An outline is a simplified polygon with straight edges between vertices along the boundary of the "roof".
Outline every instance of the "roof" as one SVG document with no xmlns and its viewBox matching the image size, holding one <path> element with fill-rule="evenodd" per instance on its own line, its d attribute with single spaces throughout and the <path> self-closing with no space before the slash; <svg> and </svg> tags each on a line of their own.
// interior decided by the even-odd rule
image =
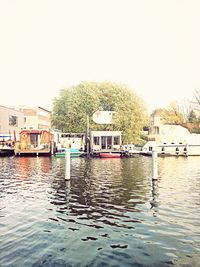
<svg viewBox="0 0 200 267">
<path fill-rule="evenodd" d="M 50 131 L 47 130 L 42 130 L 34 129 L 36 130 L 32 129 L 34 130 L 30 129 L 32 130 L 26 129 L 28 130 L 25 129 L 21 131 L 20 134 L 24 132 L 27 133 L 32 133 L 39 134 L 45 131 L 48 132 Z"/>
<path fill-rule="evenodd" d="M 3 108 L 11 110 L 15 112 L 18 112 L 23 114 L 24 113 L 11 107 L 7 107 L 7 106 L 0 105 L 0 109 L 2 107 Z"/>
<path fill-rule="evenodd" d="M 42 107 L 38 106 L 38 108 L 39 108 L 50 113 L 52 112 Z"/>
</svg>

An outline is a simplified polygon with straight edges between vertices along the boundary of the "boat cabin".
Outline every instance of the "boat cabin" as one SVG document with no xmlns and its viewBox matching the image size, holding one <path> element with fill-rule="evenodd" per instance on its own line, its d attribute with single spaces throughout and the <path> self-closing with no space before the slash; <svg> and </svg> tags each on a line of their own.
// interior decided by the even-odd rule
<svg viewBox="0 0 200 267">
<path fill-rule="evenodd" d="M 19 134 L 19 142 L 16 142 L 15 147 L 15 155 L 41 155 L 50 155 L 51 153 L 51 146 L 52 136 L 50 132 L 46 130 L 22 130 Z"/>
<path fill-rule="evenodd" d="M 83 133 L 59 133 L 59 141 L 57 143 L 57 150 L 60 150 L 62 148 L 68 148 L 77 149 L 81 151 L 85 150 L 84 149 L 85 143 L 85 134 Z"/>
<path fill-rule="evenodd" d="M 109 152 L 120 151 L 120 149 L 122 142 L 122 135 L 121 131 L 91 131 L 90 140 L 90 147 L 91 153 L 105 152 Z"/>
<path fill-rule="evenodd" d="M 14 132 L 14 135 L 9 132 L 8 134 L 4 133 L 0 133 L 0 157 L 3 156 L 13 156 L 14 154 L 14 147 L 16 139 L 16 136 Z"/>
</svg>

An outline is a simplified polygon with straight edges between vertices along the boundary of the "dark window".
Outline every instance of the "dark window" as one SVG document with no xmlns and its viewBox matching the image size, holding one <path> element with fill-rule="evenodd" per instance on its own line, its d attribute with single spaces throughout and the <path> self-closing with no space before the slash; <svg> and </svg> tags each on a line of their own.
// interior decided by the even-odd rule
<svg viewBox="0 0 200 267">
<path fill-rule="evenodd" d="M 107 149 L 111 149 L 112 147 L 112 136 L 107 136 Z"/>
<path fill-rule="evenodd" d="M 100 137 L 96 136 L 94 136 L 94 145 L 99 145 L 100 143 Z"/>
<path fill-rule="evenodd" d="M 107 137 L 106 136 L 102 136 L 101 139 L 101 147 L 102 149 L 106 149 L 106 143 Z"/>
<path fill-rule="evenodd" d="M 13 126 L 17 127 L 18 125 L 18 120 L 17 116 L 14 116 L 10 115 L 9 118 L 9 126 Z"/>
<path fill-rule="evenodd" d="M 159 134 L 159 127 L 155 127 L 155 134 Z"/>
<path fill-rule="evenodd" d="M 32 134 L 31 132 L 30 137 L 30 142 L 35 148 L 38 144 L 38 135 L 36 134 Z"/>
<path fill-rule="evenodd" d="M 120 145 L 120 136 L 114 136 L 114 145 Z"/>
</svg>

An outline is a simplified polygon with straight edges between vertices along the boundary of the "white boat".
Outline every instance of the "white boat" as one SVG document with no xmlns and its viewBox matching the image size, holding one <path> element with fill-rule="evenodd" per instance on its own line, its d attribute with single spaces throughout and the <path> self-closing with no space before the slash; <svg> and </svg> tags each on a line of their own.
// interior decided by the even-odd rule
<svg viewBox="0 0 200 267">
<path fill-rule="evenodd" d="M 83 153 L 85 152 L 83 152 L 78 149 L 76 149 L 70 148 L 70 157 L 79 157 L 85 154 Z M 65 157 L 67 149 L 65 148 L 63 148 L 61 149 L 56 152 L 55 151 L 55 156 L 60 158 L 61 157 Z"/>
<path fill-rule="evenodd" d="M 155 149 L 159 155 L 166 156 L 200 156 L 200 134 L 196 134 L 190 133 L 188 129 L 179 125 L 159 125 L 161 126 L 156 126 L 156 131 L 151 131 L 149 138 L 150 140 L 143 146 L 142 150 L 142 154 L 148 155 L 152 155 L 152 150 Z"/>
<path fill-rule="evenodd" d="M 11 139 L 11 134 L 0 134 L 0 157 L 9 156 L 13 156 L 14 154 L 14 142 L 15 144 L 14 140 Z"/>
<path fill-rule="evenodd" d="M 133 144 L 125 144 L 127 145 L 123 145 L 122 148 L 122 153 L 126 156 L 132 156 L 136 155 L 141 154 L 142 147 L 141 146 L 137 146 Z"/>
</svg>

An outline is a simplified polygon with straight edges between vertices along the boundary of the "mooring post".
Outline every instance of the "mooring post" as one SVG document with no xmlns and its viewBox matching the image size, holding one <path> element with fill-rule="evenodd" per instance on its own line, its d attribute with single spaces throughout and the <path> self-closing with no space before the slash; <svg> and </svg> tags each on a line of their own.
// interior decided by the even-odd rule
<svg viewBox="0 0 200 267">
<path fill-rule="evenodd" d="M 155 145 L 152 150 L 152 179 L 155 179 L 156 181 L 158 174 L 158 165 L 157 154 L 157 150 Z"/>
<path fill-rule="evenodd" d="M 70 164 L 71 166 L 70 161 L 70 149 L 66 149 L 65 154 L 65 178 L 66 180 L 70 180 L 70 169 L 71 168 Z"/>
<path fill-rule="evenodd" d="M 188 155 L 188 144 L 186 144 L 186 153 L 185 153 L 187 157 Z"/>
<path fill-rule="evenodd" d="M 51 141 L 51 155 L 55 154 L 54 153 L 54 141 Z"/>
<path fill-rule="evenodd" d="M 87 157 L 90 157 L 90 135 L 89 137 L 90 128 L 89 115 L 87 115 L 87 123 L 86 138 L 86 149 Z"/>
</svg>

